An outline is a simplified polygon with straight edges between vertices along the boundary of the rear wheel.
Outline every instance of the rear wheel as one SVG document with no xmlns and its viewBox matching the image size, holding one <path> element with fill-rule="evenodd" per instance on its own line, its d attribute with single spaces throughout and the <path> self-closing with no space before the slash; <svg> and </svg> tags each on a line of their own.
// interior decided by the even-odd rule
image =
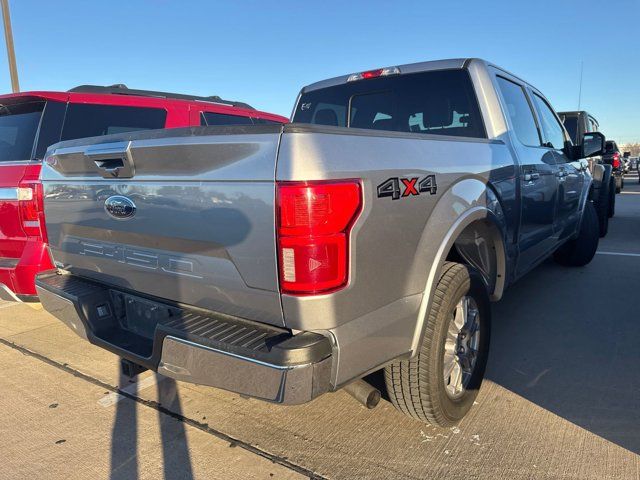
<svg viewBox="0 0 640 480">
<path fill-rule="evenodd" d="M 598 217 L 595 208 L 591 202 L 588 202 L 585 207 L 578 237 L 569 241 L 560 247 L 554 254 L 554 258 L 558 263 L 568 266 L 583 266 L 589 263 L 595 255 L 599 241 Z"/>
<path fill-rule="evenodd" d="M 446 262 L 435 292 L 431 306 L 426 316 L 426 328 L 422 344 L 417 356 L 411 359 L 397 362 L 385 367 L 385 379 L 388 395 L 396 408 L 412 418 L 438 426 L 450 426 L 461 420 L 473 405 L 483 378 L 489 349 L 490 325 L 490 307 L 486 287 L 479 273 L 469 266 L 451 262 Z"/>
</svg>

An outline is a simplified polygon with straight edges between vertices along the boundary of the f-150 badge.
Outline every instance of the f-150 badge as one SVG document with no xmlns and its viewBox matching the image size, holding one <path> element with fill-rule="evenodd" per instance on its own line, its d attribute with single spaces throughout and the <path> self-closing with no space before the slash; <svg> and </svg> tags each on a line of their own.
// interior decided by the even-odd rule
<svg viewBox="0 0 640 480">
<path fill-rule="evenodd" d="M 437 193 L 437 187 L 435 175 L 429 175 L 421 179 L 419 177 L 407 178 L 393 177 L 386 180 L 377 186 L 377 195 L 379 198 L 390 197 L 395 200 L 405 197 L 421 195 L 419 193 L 428 193 L 433 196 Z"/>
</svg>

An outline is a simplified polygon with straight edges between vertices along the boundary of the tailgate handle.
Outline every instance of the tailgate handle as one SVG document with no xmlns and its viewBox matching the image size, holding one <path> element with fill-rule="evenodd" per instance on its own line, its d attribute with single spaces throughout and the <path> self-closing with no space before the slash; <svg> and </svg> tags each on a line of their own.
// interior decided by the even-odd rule
<svg viewBox="0 0 640 480">
<path fill-rule="evenodd" d="M 116 143 L 97 145 L 89 147 L 85 150 L 84 154 L 89 160 L 93 160 L 100 174 L 104 178 L 132 178 L 135 173 L 135 168 L 130 148 L 131 142 L 120 142 Z"/>
</svg>

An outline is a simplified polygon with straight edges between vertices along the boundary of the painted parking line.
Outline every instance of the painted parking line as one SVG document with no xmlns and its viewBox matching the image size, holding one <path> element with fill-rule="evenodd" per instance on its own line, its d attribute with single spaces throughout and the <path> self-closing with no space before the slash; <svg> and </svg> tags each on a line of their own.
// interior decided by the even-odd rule
<svg viewBox="0 0 640 480">
<path fill-rule="evenodd" d="M 629 195 L 640 195 L 640 192 L 622 191 L 624 192 L 620 192 L 620 194 Z"/>
<path fill-rule="evenodd" d="M 156 385 L 158 381 L 155 375 L 151 375 L 140 381 L 129 384 L 129 385 L 119 390 L 130 395 L 135 395 L 142 390 L 150 387 Z M 111 392 L 100 399 L 97 403 L 106 408 L 114 405 L 120 401 L 126 398 L 126 397 L 115 392 Z"/>
<path fill-rule="evenodd" d="M 621 256 L 630 257 L 640 257 L 640 253 L 631 253 L 617 252 L 597 251 L 596 254 L 605 255 Z"/>
</svg>

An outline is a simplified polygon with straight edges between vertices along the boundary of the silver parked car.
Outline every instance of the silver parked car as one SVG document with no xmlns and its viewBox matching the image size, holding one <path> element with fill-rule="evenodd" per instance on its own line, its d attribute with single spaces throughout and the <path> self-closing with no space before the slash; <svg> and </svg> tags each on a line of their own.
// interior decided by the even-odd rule
<svg viewBox="0 0 640 480">
<path fill-rule="evenodd" d="M 60 143 L 50 148 L 42 174 L 49 245 L 58 270 L 40 276 L 36 282 L 43 307 L 83 337 L 137 365 L 177 379 L 217 387 L 277 403 L 298 404 L 343 387 L 375 370 L 384 369 L 388 394 L 397 409 L 419 420 L 447 426 L 459 421 L 471 408 L 484 374 L 489 349 L 491 302 L 500 300 L 506 288 L 552 254 L 562 265 L 581 266 L 593 259 L 599 240 L 598 220 L 589 196 L 591 178 L 585 157 L 602 154 L 605 138 L 598 132 L 584 134 L 583 143 L 574 146 L 546 97 L 529 83 L 494 65 L 479 59 L 457 59 L 388 67 L 331 78 L 301 89 L 290 124 L 222 127 L 132 133 Z M 82 192 L 112 190 L 108 195 L 82 197 Z"/>
</svg>

